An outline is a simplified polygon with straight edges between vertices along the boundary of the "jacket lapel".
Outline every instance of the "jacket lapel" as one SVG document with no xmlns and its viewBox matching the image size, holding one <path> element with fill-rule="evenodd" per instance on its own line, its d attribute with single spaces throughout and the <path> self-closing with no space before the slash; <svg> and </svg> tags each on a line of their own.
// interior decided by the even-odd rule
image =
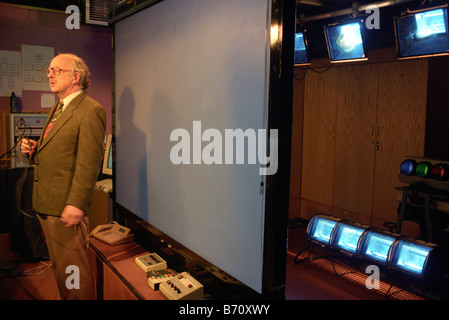
<svg viewBox="0 0 449 320">
<path fill-rule="evenodd" d="M 61 114 L 49 132 L 47 136 L 43 140 L 43 135 L 41 135 L 38 146 L 37 152 L 43 148 L 56 136 L 58 132 L 64 125 L 72 116 L 73 111 L 78 107 L 81 101 L 85 98 L 86 94 L 87 93 L 83 92 L 73 99 Z M 51 116 L 49 116 L 43 132 L 50 122 Z M 53 107 L 50 114 L 51 115 L 54 113 L 57 103 Z"/>
</svg>

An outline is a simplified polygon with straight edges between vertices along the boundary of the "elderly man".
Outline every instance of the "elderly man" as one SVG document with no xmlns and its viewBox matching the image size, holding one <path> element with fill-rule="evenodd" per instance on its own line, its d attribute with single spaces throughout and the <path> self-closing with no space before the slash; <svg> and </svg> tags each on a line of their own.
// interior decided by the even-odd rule
<svg viewBox="0 0 449 320">
<path fill-rule="evenodd" d="M 87 95 L 90 74 L 88 68 L 82 59 L 72 54 L 60 54 L 55 57 L 46 71 L 49 81 L 50 89 L 61 99 L 51 110 L 42 134 L 38 141 L 24 139 L 21 144 L 22 152 L 29 155 L 34 165 L 33 208 L 42 226 L 59 290 L 62 299 L 95 299 L 95 293 L 86 253 L 88 234 L 87 214 L 95 184 L 101 165 L 106 124 L 106 113 L 101 105 Z"/>
</svg>

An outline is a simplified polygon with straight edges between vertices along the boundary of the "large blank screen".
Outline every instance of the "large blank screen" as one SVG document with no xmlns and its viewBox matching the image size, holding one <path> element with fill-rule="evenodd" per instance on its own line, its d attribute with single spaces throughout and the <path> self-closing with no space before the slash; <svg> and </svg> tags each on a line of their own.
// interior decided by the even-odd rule
<svg viewBox="0 0 449 320">
<path fill-rule="evenodd" d="M 271 15 L 271 1 L 253 0 L 165 0 L 115 23 L 115 71 L 116 199 L 118 203 L 191 250 L 255 290 L 261 293 L 264 232 L 264 176 L 260 174 L 260 161 L 254 161 L 251 134 L 267 129 L 269 57 L 269 35 Z M 237 129 L 246 134 L 243 161 L 237 142 L 226 138 L 225 132 L 238 133 Z"/>
</svg>

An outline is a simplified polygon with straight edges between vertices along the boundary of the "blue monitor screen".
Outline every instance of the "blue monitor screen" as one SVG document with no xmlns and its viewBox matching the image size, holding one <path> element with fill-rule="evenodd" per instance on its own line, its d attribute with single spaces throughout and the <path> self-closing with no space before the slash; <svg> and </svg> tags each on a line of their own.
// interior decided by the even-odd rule
<svg viewBox="0 0 449 320">
<path fill-rule="evenodd" d="M 309 64 L 310 62 L 307 51 L 306 42 L 304 34 L 305 33 L 299 32 L 295 34 L 295 45 L 294 64 L 296 65 L 300 65 Z"/>
<path fill-rule="evenodd" d="M 362 27 L 360 22 L 353 22 L 348 24 L 333 25 L 325 26 L 325 32 L 330 59 L 333 62 L 352 60 L 366 60 L 361 29 Z"/>
<path fill-rule="evenodd" d="M 389 255 L 390 249 L 396 238 L 386 235 L 371 231 L 367 231 L 362 241 L 361 247 L 360 254 L 369 259 L 375 260 L 381 262 L 386 263 Z"/>
<path fill-rule="evenodd" d="M 350 225 L 340 224 L 335 231 L 335 235 L 333 236 L 332 243 L 334 246 L 338 248 L 348 252 L 355 253 L 357 249 L 359 240 L 365 230 L 365 229 Z"/>
<path fill-rule="evenodd" d="M 113 159 L 112 154 L 112 149 L 111 147 L 108 153 L 107 168 L 112 169 L 113 164 L 112 163 Z"/>
<path fill-rule="evenodd" d="M 395 18 L 396 36 L 396 41 L 399 58 L 415 57 L 433 55 L 445 54 L 449 53 L 449 37 L 448 28 L 447 7 L 430 10 L 417 12 L 404 16 Z"/>
<path fill-rule="evenodd" d="M 309 238 L 320 242 L 325 244 L 329 243 L 332 232 L 338 221 L 326 219 L 322 217 L 316 217 L 312 219 L 308 228 L 308 236 Z"/>
<path fill-rule="evenodd" d="M 420 245 L 413 243 L 403 241 L 399 241 L 399 242 L 395 248 L 392 258 L 392 264 L 398 268 L 412 273 L 417 275 L 421 275 L 424 270 L 428 257 L 431 251 L 430 247 Z"/>
</svg>

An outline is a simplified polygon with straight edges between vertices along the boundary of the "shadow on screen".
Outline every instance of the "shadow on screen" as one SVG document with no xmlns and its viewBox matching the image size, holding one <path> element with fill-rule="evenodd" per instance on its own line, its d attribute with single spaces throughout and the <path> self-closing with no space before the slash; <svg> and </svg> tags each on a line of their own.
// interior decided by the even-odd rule
<svg viewBox="0 0 449 320">
<path fill-rule="evenodd" d="M 127 206 L 131 211 L 143 218 L 147 216 L 148 212 L 148 196 L 147 167 L 146 138 L 145 133 L 138 128 L 134 123 L 135 100 L 131 88 L 125 88 L 120 96 L 118 110 L 118 117 L 116 120 L 119 125 L 120 130 L 116 130 L 116 167 L 117 189 L 116 193 L 121 195 L 126 201 L 122 204 Z M 137 205 L 138 208 L 129 208 L 129 205 Z"/>
</svg>

